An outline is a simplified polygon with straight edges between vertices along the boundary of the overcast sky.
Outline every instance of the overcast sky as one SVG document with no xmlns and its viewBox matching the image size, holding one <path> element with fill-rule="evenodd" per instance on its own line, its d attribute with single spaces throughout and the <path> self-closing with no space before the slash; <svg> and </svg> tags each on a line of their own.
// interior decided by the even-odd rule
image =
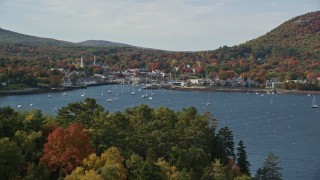
<svg viewBox="0 0 320 180">
<path fill-rule="evenodd" d="M 25 34 L 58 39 L 73 42 L 77 42 L 94 39 L 125 43 L 138 46 L 158 49 L 184 51 L 212 50 L 225 45 L 230 46 L 237 45 L 262 35 L 286 21 L 294 17 L 308 12 L 320 10 L 320 0 L 0 0 L 0 28 L 6 29 Z"/>
</svg>

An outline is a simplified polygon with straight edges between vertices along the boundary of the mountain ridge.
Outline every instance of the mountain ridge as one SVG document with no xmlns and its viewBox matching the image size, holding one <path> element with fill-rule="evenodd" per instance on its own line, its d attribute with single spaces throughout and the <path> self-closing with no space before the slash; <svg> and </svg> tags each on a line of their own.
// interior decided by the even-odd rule
<svg viewBox="0 0 320 180">
<path fill-rule="evenodd" d="M 318 49 L 319 51 L 320 45 L 320 11 L 316 11 L 314 12 L 310 12 L 293 18 L 281 24 L 277 27 L 273 29 L 269 32 L 257 38 L 251 40 L 243 44 L 244 45 L 252 46 L 256 44 L 260 44 L 267 48 L 269 48 L 273 46 L 287 48 L 294 50 L 299 50 L 297 49 L 308 51 L 306 52 L 317 53 L 309 50 Z"/>
<path fill-rule="evenodd" d="M 23 34 L 8 30 L 1 28 L 0 29 L 0 38 L 1 42 L 12 44 L 21 44 L 34 46 L 38 45 L 57 46 L 69 46 L 75 44 L 73 43 L 61 40 L 58 40 L 51 38 L 40 37 Z"/>
<path fill-rule="evenodd" d="M 122 43 L 115 42 L 103 40 L 88 40 L 80 42 L 76 43 L 78 44 L 83 45 L 85 46 L 98 47 L 132 47 L 134 46 Z"/>
<path fill-rule="evenodd" d="M 1 42 L 11 44 L 20 44 L 34 46 L 80 46 L 101 47 L 134 47 L 131 45 L 103 40 L 88 40 L 80 42 L 75 43 L 62 40 L 52 39 L 54 38 L 49 38 L 34 36 L 29 35 L 15 32 L 13 31 L 0 28 L 0 38 Z"/>
</svg>

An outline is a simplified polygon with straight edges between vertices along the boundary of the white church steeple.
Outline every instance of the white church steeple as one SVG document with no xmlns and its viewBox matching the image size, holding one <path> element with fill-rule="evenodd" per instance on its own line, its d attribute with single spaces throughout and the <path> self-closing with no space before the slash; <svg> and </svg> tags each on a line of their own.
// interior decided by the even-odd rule
<svg viewBox="0 0 320 180">
<path fill-rule="evenodd" d="M 80 67 L 83 68 L 84 66 L 83 61 L 83 57 L 81 55 L 81 62 Z"/>
</svg>

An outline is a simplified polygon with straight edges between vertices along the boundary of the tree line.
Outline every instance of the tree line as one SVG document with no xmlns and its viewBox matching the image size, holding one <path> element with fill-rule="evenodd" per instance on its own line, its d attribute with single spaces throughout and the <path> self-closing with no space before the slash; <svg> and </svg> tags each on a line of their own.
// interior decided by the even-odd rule
<svg viewBox="0 0 320 180">
<path fill-rule="evenodd" d="M 227 127 L 217 129 L 217 122 L 210 113 L 199 114 L 196 108 L 189 107 L 177 112 L 164 107 L 153 109 L 145 105 L 128 108 L 123 112 L 108 112 L 93 99 L 88 98 L 81 102 L 71 103 L 59 110 L 56 116 L 45 115 L 39 110 L 20 112 L 8 107 L 0 107 L 0 177 L 7 179 L 57 179 L 61 178 L 70 179 L 204 179 L 269 179 L 273 177 L 281 178 L 280 169 L 277 158 L 274 154 L 266 159 L 266 163 L 257 172 L 255 177 L 251 177 L 250 170 L 250 164 L 247 158 L 244 142 L 240 141 L 235 148 L 232 131 Z"/>
</svg>

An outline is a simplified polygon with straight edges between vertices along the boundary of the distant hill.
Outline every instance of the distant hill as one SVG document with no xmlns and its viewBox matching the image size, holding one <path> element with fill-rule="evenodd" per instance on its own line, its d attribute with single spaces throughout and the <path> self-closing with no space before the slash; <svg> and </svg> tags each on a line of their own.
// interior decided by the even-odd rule
<svg viewBox="0 0 320 180">
<path fill-rule="evenodd" d="M 295 56 L 299 56 L 304 53 L 308 53 L 314 57 L 319 58 L 320 56 L 320 11 L 315 12 L 311 12 L 291 19 L 282 24 L 265 35 L 247 42 L 241 46 L 251 47 L 254 49 L 261 49 L 263 48 L 266 53 L 265 55 L 276 55 Z"/>
<path fill-rule="evenodd" d="M 97 47 L 132 47 L 131 45 L 119 43 L 109 41 L 97 40 L 88 40 L 86 41 L 85 41 L 77 43 L 78 44 L 86 46 Z"/>
<path fill-rule="evenodd" d="M 264 35 L 257 38 L 236 46 L 230 47 L 225 46 L 213 51 L 214 58 L 218 60 L 218 63 L 221 69 L 240 75 L 250 77 L 263 83 L 267 79 L 276 78 L 280 81 L 294 79 L 307 79 L 315 81 L 316 77 L 320 77 L 320 11 L 312 12 L 292 18 Z"/>
<path fill-rule="evenodd" d="M 22 34 L 0 28 L 0 42 L 8 44 L 20 44 L 34 46 L 68 46 L 75 45 L 74 43 L 63 41 L 48 38 L 44 38 L 33 36 Z"/>
<path fill-rule="evenodd" d="M 34 46 L 80 46 L 101 47 L 133 47 L 133 46 L 125 44 L 107 41 L 99 40 L 89 40 L 77 43 L 75 43 L 64 41 L 48 38 L 44 38 L 33 36 L 23 34 L 3 29 L 0 28 L 0 42 L 6 43 L 9 44 L 18 44 Z"/>
</svg>

